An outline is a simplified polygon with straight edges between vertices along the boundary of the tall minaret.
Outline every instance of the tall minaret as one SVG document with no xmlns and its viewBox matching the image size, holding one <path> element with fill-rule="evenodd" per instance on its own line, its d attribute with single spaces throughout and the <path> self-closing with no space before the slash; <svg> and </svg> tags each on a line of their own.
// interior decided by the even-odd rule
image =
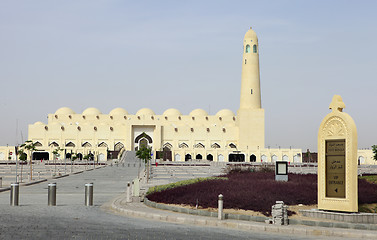
<svg viewBox="0 0 377 240">
<path fill-rule="evenodd" d="M 242 65 L 241 86 L 240 105 L 240 109 L 256 109 L 261 108 L 260 78 L 259 67 L 259 56 L 258 39 L 256 33 L 250 28 L 245 35 L 243 43 L 243 54 Z"/>
<path fill-rule="evenodd" d="M 243 42 L 243 50 L 242 67 L 241 82 L 240 107 L 237 113 L 239 135 L 238 142 L 239 150 L 249 156 L 253 154 L 260 158 L 260 150 L 264 148 L 264 140 L 265 136 L 264 127 L 264 111 L 261 107 L 260 75 L 259 70 L 259 52 L 258 39 L 256 33 L 250 28 L 245 35 Z M 244 160 L 249 161 L 249 158 Z M 256 160 L 260 162 L 260 159 Z"/>
</svg>

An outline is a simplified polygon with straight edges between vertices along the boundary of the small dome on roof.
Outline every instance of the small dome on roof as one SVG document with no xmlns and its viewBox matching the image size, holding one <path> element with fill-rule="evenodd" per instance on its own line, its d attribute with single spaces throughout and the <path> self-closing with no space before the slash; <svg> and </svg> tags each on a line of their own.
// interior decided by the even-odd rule
<svg viewBox="0 0 377 240">
<path fill-rule="evenodd" d="M 232 117 L 236 115 L 230 110 L 228 109 L 223 109 L 216 113 L 216 116 L 221 117 L 231 116 Z"/>
<path fill-rule="evenodd" d="M 63 108 L 59 108 L 55 113 L 57 115 L 64 115 L 71 114 L 75 114 L 75 112 L 71 109 L 67 107 L 61 107 Z"/>
<path fill-rule="evenodd" d="M 188 115 L 193 116 L 195 117 L 196 116 L 207 116 L 208 114 L 205 110 L 201 109 L 196 109 L 194 110 Z"/>
<path fill-rule="evenodd" d="M 165 116 L 178 116 L 182 115 L 180 111 L 176 109 L 172 108 L 168 109 L 162 114 Z"/>
<path fill-rule="evenodd" d="M 155 113 L 153 112 L 154 111 L 148 108 L 143 108 L 141 109 L 135 114 L 140 116 L 144 115 L 148 115 L 146 116 L 151 115 L 155 115 Z"/>
<path fill-rule="evenodd" d="M 45 125 L 43 122 L 39 121 L 38 121 L 33 124 L 35 125 Z"/>
<path fill-rule="evenodd" d="M 108 114 L 112 116 L 115 115 L 122 115 L 120 116 L 128 115 L 128 113 L 125 109 L 121 108 L 116 108 L 112 110 L 110 110 L 112 111 Z"/>
<path fill-rule="evenodd" d="M 82 113 L 82 115 L 96 115 L 103 114 L 96 108 L 89 108 L 85 109 Z"/>
</svg>

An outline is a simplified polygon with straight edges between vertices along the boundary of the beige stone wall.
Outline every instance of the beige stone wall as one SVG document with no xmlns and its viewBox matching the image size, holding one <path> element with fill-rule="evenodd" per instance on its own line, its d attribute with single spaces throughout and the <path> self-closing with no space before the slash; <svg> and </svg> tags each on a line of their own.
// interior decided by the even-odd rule
<svg viewBox="0 0 377 240">
<path fill-rule="evenodd" d="M 182 115 L 177 109 L 168 109 L 162 115 L 157 115 L 150 109 L 145 108 L 141 109 L 135 114 L 129 114 L 125 109 L 119 108 L 114 109 L 108 114 L 104 114 L 95 108 L 89 108 L 80 113 L 75 113 L 72 109 L 65 107 L 59 109 L 53 114 L 49 114 L 47 123 L 38 122 L 29 126 L 29 135 L 28 139 L 39 143 L 38 150 L 50 153 L 50 159 L 52 159 L 51 152 L 58 146 L 68 152 L 81 153 L 85 155 L 91 152 L 97 156 L 101 154 L 100 160 L 106 160 L 106 151 L 114 151 L 116 147 L 123 146 L 125 150 L 135 150 L 143 140 L 142 133 L 148 134 L 149 141 L 148 145 L 155 151 L 160 151 L 167 146 L 172 152 L 172 161 L 184 161 L 186 155 L 190 154 L 193 160 L 200 154 L 203 159 L 212 156 L 214 161 L 229 161 L 229 154 L 244 154 L 246 162 L 250 161 L 250 156 L 257 162 L 270 162 L 278 160 L 285 160 L 291 162 L 301 162 L 301 149 L 264 149 L 265 140 L 264 111 L 261 107 L 261 99 L 259 65 L 259 48 L 257 34 L 251 29 L 246 32 L 243 41 L 242 71 L 241 78 L 240 107 L 236 116 L 232 111 L 224 109 L 213 115 L 209 115 L 203 109 L 196 109 L 187 115 Z"/>
<path fill-rule="evenodd" d="M 360 165 L 377 165 L 377 160 L 376 162 L 373 158 L 373 154 L 374 155 L 372 150 L 370 149 L 359 149 L 357 154 L 357 158 Z"/>
<path fill-rule="evenodd" d="M 15 147 L 13 146 L 0 146 L 0 161 L 4 160 L 16 160 L 15 151 Z M 13 154 L 10 154 L 11 153 Z M 10 159 L 9 158 L 10 156 Z"/>
</svg>

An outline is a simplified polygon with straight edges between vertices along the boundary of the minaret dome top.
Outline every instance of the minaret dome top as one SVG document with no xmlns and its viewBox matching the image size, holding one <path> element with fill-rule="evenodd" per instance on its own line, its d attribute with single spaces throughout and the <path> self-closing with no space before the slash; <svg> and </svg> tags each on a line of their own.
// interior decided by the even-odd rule
<svg viewBox="0 0 377 240">
<path fill-rule="evenodd" d="M 244 39 L 256 39 L 257 41 L 257 36 L 254 30 L 250 27 L 250 28 L 246 33 L 244 37 Z"/>
</svg>

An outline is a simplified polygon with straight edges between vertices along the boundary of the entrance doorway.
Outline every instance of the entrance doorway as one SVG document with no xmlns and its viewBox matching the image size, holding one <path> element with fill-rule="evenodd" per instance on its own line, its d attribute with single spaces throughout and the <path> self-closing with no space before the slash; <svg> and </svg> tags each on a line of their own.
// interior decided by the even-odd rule
<svg viewBox="0 0 377 240">
<path fill-rule="evenodd" d="M 33 155 L 33 160 L 49 160 L 49 153 L 47 152 L 34 152 Z"/>
<path fill-rule="evenodd" d="M 229 154 L 229 162 L 245 162 L 245 155 L 243 154 Z"/>
</svg>

